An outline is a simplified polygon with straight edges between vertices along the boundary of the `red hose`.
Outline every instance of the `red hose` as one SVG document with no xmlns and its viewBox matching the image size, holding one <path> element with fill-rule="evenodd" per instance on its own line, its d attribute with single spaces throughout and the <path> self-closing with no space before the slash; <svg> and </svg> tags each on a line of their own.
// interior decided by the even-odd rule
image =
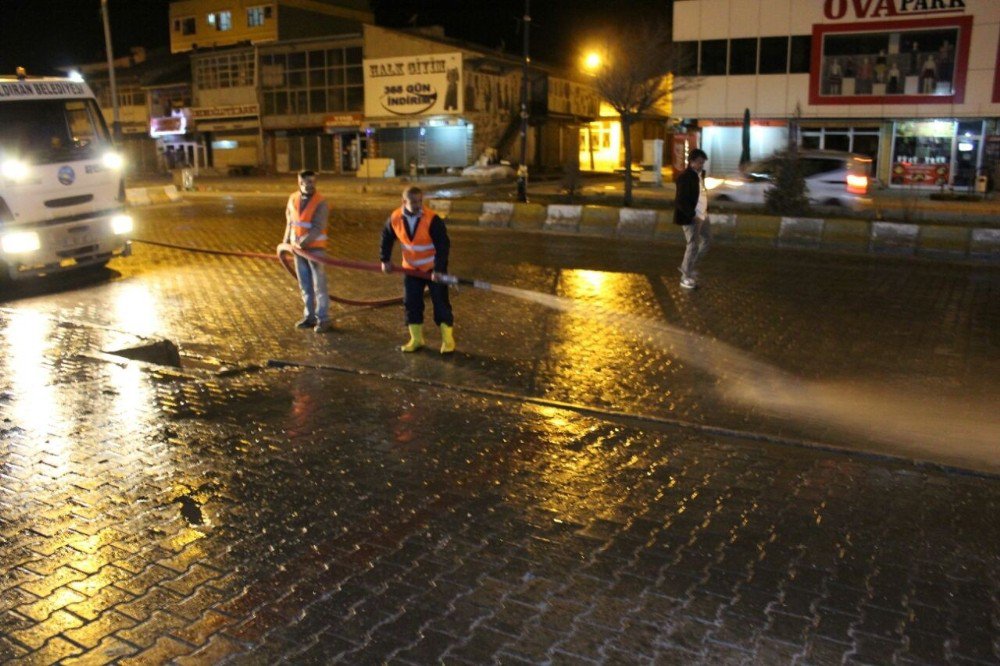
<svg viewBox="0 0 1000 666">
<path fill-rule="evenodd" d="M 332 266 L 353 270 L 363 270 L 382 273 L 381 263 L 354 261 L 313 255 L 299 248 L 284 243 L 277 245 L 276 254 L 269 254 L 253 252 L 216 250 L 140 239 L 132 239 L 133 242 L 197 253 L 258 259 L 277 260 L 295 278 L 296 274 L 292 255 L 298 255 L 310 260 Z M 383 307 L 402 303 L 402 297 L 369 301 L 355 300 L 337 296 L 331 293 L 329 296 L 332 301 L 346 305 L 365 307 Z M 430 273 L 392 266 L 392 271 L 430 280 Z"/>
</svg>

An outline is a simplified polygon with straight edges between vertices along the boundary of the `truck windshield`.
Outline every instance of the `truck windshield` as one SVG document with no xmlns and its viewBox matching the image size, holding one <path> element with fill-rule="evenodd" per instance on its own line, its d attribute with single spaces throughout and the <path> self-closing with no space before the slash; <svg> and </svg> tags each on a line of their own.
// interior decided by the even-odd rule
<svg viewBox="0 0 1000 666">
<path fill-rule="evenodd" d="M 91 158 L 111 147 L 106 128 L 94 101 L 90 99 L 45 99 L 3 102 L 0 106 L 0 153 L 41 164 Z"/>
</svg>

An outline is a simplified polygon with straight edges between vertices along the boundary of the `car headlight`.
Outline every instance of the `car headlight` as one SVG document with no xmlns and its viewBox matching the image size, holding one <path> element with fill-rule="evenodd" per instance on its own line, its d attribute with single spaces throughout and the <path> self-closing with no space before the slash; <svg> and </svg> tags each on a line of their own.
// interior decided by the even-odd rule
<svg viewBox="0 0 1000 666">
<path fill-rule="evenodd" d="M 102 162 L 105 167 L 117 170 L 122 168 L 124 164 L 124 158 L 119 153 L 113 152 L 108 152 L 103 155 Z"/>
<path fill-rule="evenodd" d="M 38 234 L 32 231 L 8 233 L 0 239 L 0 245 L 5 253 L 10 254 L 21 254 L 33 252 L 40 248 L 40 240 Z"/>
<path fill-rule="evenodd" d="M 707 175 L 704 179 L 704 185 L 706 190 L 712 190 L 716 188 L 723 183 L 723 179 L 715 178 Z"/>
<path fill-rule="evenodd" d="M 0 165 L 0 172 L 4 178 L 17 182 L 25 180 L 29 173 L 29 167 L 26 163 L 16 159 L 6 159 Z"/>
<path fill-rule="evenodd" d="M 111 228 L 114 233 L 120 235 L 132 232 L 134 225 L 133 220 L 131 216 L 122 214 L 123 215 L 116 215 L 111 218 Z"/>
</svg>

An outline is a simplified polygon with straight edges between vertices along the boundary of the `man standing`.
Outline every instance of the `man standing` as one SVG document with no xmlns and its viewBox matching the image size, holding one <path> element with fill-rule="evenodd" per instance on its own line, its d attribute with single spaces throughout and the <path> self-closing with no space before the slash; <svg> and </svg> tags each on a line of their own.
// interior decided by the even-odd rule
<svg viewBox="0 0 1000 666">
<path fill-rule="evenodd" d="M 316 191 L 316 173 L 306 170 L 298 173 L 298 191 L 290 196 L 286 209 L 286 227 L 283 242 L 314 255 L 323 256 L 326 248 L 329 207 L 324 197 Z M 295 255 L 296 272 L 304 305 L 304 317 L 295 324 L 298 329 L 312 328 L 317 333 L 324 333 L 332 329 L 329 319 L 329 298 L 326 273 L 324 264 Z"/>
<path fill-rule="evenodd" d="M 447 355 L 456 349 L 453 334 L 453 317 L 448 295 L 448 285 L 438 282 L 438 275 L 446 273 L 450 244 L 444 222 L 432 209 L 422 207 L 423 193 L 418 187 L 412 186 L 404 190 L 401 207 L 392 212 L 382 232 L 380 259 L 383 272 L 391 272 L 390 261 L 394 242 L 398 239 L 402 250 L 402 266 L 406 269 L 429 272 L 426 278 L 405 275 L 404 280 L 404 295 L 405 319 L 410 335 L 410 341 L 399 348 L 404 352 L 415 352 L 423 346 L 424 289 L 429 289 L 433 306 L 435 324 L 440 327 L 442 340 L 440 352 Z"/>
<path fill-rule="evenodd" d="M 698 274 L 696 268 L 697 263 L 707 250 L 711 240 L 707 209 L 707 194 L 703 179 L 703 168 L 708 155 L 700 149 L 693 149 L 689 155 L 688 166 L 678 178 L 676 184 L 674 223 L 682 226 L 686 240 L 686 249 L 680 269 L 681 275 L 680 286 L 687 289 L 696 289 Z"/>
</svg>

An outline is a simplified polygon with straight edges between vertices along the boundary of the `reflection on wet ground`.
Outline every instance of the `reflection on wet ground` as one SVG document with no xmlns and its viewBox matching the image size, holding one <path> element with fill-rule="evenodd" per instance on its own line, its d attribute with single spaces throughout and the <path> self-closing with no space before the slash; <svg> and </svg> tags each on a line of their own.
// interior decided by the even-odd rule
<svg viewBox="0 0 1000 666">
<path fill-rule="evenodd" d="M 973 401 L 997 395 L 997 269 L 720 250 L 706 262 L 706 288 L 690 295 L 676 287 L 677 247 L 453 229 L 454 272 L 512 286 L 505 294 L 464 290 L 454 298 L 459 355 L 396 353 L 404 331 L 398 310 L 337 310 L 335 333 L 324 337 L 292 330 L 299 308 L 294 285 L 276 264 L 147 248 L 113 266 L 104 283 L 9 297 L 2 306 L 0 510 L 0 660 L 184 663 L 538 662 L 687 663 L 996 662 L 1000 487 L 994 478 L 950 474 L 904 463 L 721 436 L 715 427 L 990 467 L 990 416 Z M 228 203 L 149 210 L 139 228 L 159 240 L 261 252 L 281 233 L 280 216 Z M 333 234 L 340 256 L 370 260 L 377 249 L 377 215 L 343 214 Z M 358 298 L 396 295 L 397 278 L 331 271 L 331 289 Z M 181 369 L 110 355 L 163 337 L 180 345 Z M 521 401 L 519 395 L 664 418 L 640 421 Z M 266 368 L 268 359 L 283 359 L 304 367 Z"/>
</svg>

